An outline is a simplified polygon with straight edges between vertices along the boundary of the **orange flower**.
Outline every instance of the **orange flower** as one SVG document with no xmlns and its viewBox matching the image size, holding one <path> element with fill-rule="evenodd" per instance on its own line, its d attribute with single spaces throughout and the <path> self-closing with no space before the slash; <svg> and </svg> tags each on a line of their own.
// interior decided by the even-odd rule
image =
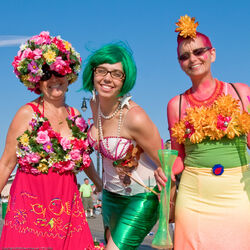
<svg viewBox="0 0 250 250">
<path fill-rule="evenodd" d="M 216 100 L 212 106 L 208 107 L 192 107 L 185 110 L 187 114 L 180 122 L 176 123 L 172 129 L 172 135 L 176 140 L 180 144 L 184 143 L 187 137 L 189 138 L 192 143 L 200 143 L 203 139 L 208 138 L 211 140 L 219 140 L 226 135 L 229 139 L 233 139 L 235 136 L 239 136 L 250 132 L 250 116 L 246 111 L 241 112 L 239 104 L 239 101 L 234 99 L 231 95 L 223 95 Z M 186 132 L 190 132 L 190 127 L 193 128 L 192 134 L 188 137 Z"/>
<path fill-rule="evenodd" d="M 193 17 L 191 18 L 187 15 L 183 16 L 182 15 L 176 24 L 179 27 L 175 29 L 175 32 L 179 32 L 179 35 L 184 37 L 185 39 L 186 37 L 195 38 L 196 36 L 196 29 L 198 25 L 198 22 L 195 23 L 195 18 Z"/>
</svg>

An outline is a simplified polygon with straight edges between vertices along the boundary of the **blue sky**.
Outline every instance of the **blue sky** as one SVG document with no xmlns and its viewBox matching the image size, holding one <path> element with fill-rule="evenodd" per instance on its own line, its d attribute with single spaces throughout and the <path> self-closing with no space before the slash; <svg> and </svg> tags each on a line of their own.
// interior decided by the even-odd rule
<svg viewBox="0 0 250 250">
<path fill-rule="evenodd" d="M 250 53 L 250 28 L 249 19 L 250 1 L 228 1 L 222 0 L 198 1 L 142 0 L 96 0 L 48 1 L 14 0 L 1 2 L 0 27 L 0 62 L 2 90 L 0 94 L 1 119 L 0 142 L 0 153 L 2 154 L 9 125 L 19 107 L 24 104 L 36 98 L 36 95 L 27 91 L 14 75 L 11 63 L 18 50 L 22 39 L 38 34 L 42 31 L 49 31 L 52 36 L 60 35 L 63 39 L 68 40 L 81 55 L 84 62 L 91 50 L 96 49 L 109 42 L 122 40 L 128 43 L 133 51 L 138 70 L 138 75 L 135 87 L 131 92 L 135 101 L 144 108 L 158 128 L 161 135 L 164 140 L 169 138 L 166 114 L 166 105 L 171 98 L 187 89 L 191 86 L 190 80 L 181 70 L 178 64 L 176 52 L 176 41 L 175 24 L 180 16 L 187 14 L 196 18 L 199 23 L 198 30 L 209 36 L 217 52 L 217 58 L 212 67 L 213 76 L 227 82 L 243 82 L 249 85 Z M 81 87 L 81 73 L 78 81 L 71 85 L 67 94 L 67 104 L 80 109 L 82 97 L 90 97 L 90 93 L 78 92 Z M 89 109 L 83 115 L 87 120 L 91 115 Z M 80 174 L 78 178 L 80 183 L 84 182 Z"/>
</svg>

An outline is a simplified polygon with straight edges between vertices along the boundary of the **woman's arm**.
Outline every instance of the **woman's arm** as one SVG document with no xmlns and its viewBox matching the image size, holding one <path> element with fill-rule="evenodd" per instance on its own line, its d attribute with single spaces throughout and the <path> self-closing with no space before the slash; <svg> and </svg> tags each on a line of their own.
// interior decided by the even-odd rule
<svg viewBox="0 0 250 250">
<path fill-rule="evenodd" d="M 161 169 L 161 166 L 158 155 L 158 150 L 161 149 L 161 140 L 160 135 L 156 126 L 151 120 L 143 109 L 139 106 L 135 106 L 129 110 L 127 114 L 124 122 L 124 126 L 127 130 L 129 136 L 133 138 L 137 143 L 149 156 L 155 163 L 158 167 L 156 171 L 159 174 L 155 174 L 155 176 L 159 189 L 161 189 L 160 185 L 165 185 L 167 179 L 162 171 L 158 171 L 158 169 Z"/>
<path fill-rule="evenodd" d="M 96 192 L 100 192 L 102 189 L 102 181 L 98 174 L 97 173 L 95 169 L 92 160 L 90 166 L 86 169 L 84 171 L 87 175 L 92 181 L 96 186 Z"/>
<path fill-rule="evenodd" d="M 31 108 L 28 106 L 24 106 L 19 109 L 19 110 L 12 121 L 8 130 L 4 151 L 0 160 L 0 194 L 4 187 L 7 182 L 8 179 L 15 167 L 17 162 L 16 152 L 17 142 L 17 137 L 18 137 L 24 133 L 29 127 L 29 122 L 31 119 L 32 115 Z"/>
<path fill-rule="evenodd" d="M 185 155 L 184 146 L 176 142 L 175 138 L 172 137 L 172 132 L 171 130 L 175 123 L 179 122 L 180 117 L 179 116 L 179 107 L 180 101 L 179 103 L 180 97 L 181 96 L 176 96 L 170 100 L 167 107 L 167 114 L 169 130 L 171 141 L 171 149 L 179 151 L 178 152 L 178 156 L 174 163 L 172 170 L 173 176 L 172 176 L 175 181 L 174 175 L 178 174 L 182 172 L 184 168 L 184 161 Z"/>
<path fill-rule="evenodd" d="M 234 85 L 239 93 L 240 96 L 244 105 L 244 109 L 247 113 L 248 112 L 248 108 L 250 105 L 250 87 L 248 85 L 241 83 L 235 83 Z M 248 149 L 250 149 L 250 133 L 248 133 L 247 140 Z"/>
<path fill-rule="evenodd" d="M 93 164 L 92 159 L 91 162 L 90 166 L 86 169 L 84 171 L 87 175 L 92 181 L 96 186 L 96 192 L 100 192 L 102 189 L 102 181 L 97 173 Z M 78 115 L 81 113 L 76 109 L 73 110 L 75 110 L 75 114 Z"/>
</svg>

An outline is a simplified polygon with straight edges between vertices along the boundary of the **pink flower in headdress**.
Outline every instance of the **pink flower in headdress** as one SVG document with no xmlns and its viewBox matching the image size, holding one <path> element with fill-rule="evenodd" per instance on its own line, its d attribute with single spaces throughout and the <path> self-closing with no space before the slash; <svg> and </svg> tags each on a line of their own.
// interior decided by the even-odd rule
<svg viewBox="0 0 250 250">
<path fill-rule="evenodd" d="M 52 40 L 52 43 L 54 43 L 60 51 L 64 52 L 68 52 L 67 51 L 64 44 L 62 40 L 57 38 L 58 37 L 54 37 Z"/>
<path fill-rule="evenodd" d="M 89 154 L 84 153 L 82 156 L 83 160 L 82 161 L 83 165 L 82 165 L 81 169 L 84 169 L 89 167 L 91 162 L 91 158 L 90 158 Z"/>
<path fill-rule="evenodd" d="M 19 64 L 22 59 L 21 60 L 20 56 L 15 56 L 14 59 L 13 63 L 12 61 L 12 66 L 16 69 L 19 65 Z"/>
<path fill-rule="evenodd" d="M 29 79 L 28 79 L 30 82 L 37 83 L 40 81 L 41 77 L 38 75 L 34 76 L 31 74 L 29 74 Z"/>
<path fill-rule="evenodd" d="M 53 71 L 55 71 L 62 75 L 70 74 L 72 71 L 71 67 L 70 69 L 69 62 L 67 61 L 65 61 L 61 58 L 63 57 L 57 57 L 55 62 L 52 65 L 51 63 L 50 69 Z"/>
<path fill-rule="evenodd" d="M 49 44 L 51 43 L 51 39 L 49 35 L 49 32 L 46 32 L 45 31 L 41 32 L 39 35 L 33 36 L 30 40 L 30 41 L 34 41 L 35 43 L 35 44 L 39 45 L 44 44 Z"/>
<path fill-rule="evenodd" d="M 230 117 L 225 117 L 222 115 L 218 115 L 217 120 L 217 128 L 224 131 L 227 129 L 228 125 L 232 118 Z"/>
<path fill-rule="evenodd" d="M 48 136 L 48 132 L 46 131 L 40 131 L 37 133 L 37 137 L 36 139 L 37 143 L 42 144 L 44 144 L 50 142 L 50 137 Z"/>
<path fill-rule="evenodd" d="M 26 59 L 24 58 L 33 59 L 33 52 L 30 48 L 26 48 L 21 54 L 21 59 Z"/>
<path fill-rule="evenodd" d="M 81 131 L 84 131 L 87 127 L 88 126 L 85 121 L 82 117 L 77 117 L 75 121 L 76 126 L 80 128 Z"/>
<path fill-rule="evenodd" d="M 34 61 L 30 61 L 32 62 L 28 64 L 28 69 L 29 69 L 31 73 L 36 74 L 39 69 L 39 68 L 36 62 Z"/>
<path fill-rule="evenodd" d="M 37 50 L 36 48 L 33 52 L 33 59 L 36 60 L 40 58 L 41 58 L 42 54 L 42 50 L 37 48 Z"/>
</svg>

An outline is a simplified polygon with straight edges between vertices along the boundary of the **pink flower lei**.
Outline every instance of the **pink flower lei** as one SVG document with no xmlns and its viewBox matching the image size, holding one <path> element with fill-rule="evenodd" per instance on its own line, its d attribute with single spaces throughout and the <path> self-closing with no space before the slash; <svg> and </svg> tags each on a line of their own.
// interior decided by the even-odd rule
<svg viewBox="0 0 250 250">
<path fill-rule="evenodd" d="M 18 142 L 17 152 L 18 164 L 19 170 L 29 173 L 35 174 L 48 173 L 49 168 L 52 168 L 56 172 L 60 173 L 70 172 L 77 173 L 90 166 L 91 160 L 89 155 L 93 150 L 90 146 L 87 139 L 87 132 L 88 126 L 84 120 L 80 115 L 75 116 L 71 116 L 66 119 L 69 127 L 72 132 L 72 137 L 68 139 L 63 137 L 52 129 L 48 119 L 39 115 L 41 114 L 35 113 L 30 123 L 31 131 L 27 130 L 22 135 L 17 138 Z"/>
</svg>

